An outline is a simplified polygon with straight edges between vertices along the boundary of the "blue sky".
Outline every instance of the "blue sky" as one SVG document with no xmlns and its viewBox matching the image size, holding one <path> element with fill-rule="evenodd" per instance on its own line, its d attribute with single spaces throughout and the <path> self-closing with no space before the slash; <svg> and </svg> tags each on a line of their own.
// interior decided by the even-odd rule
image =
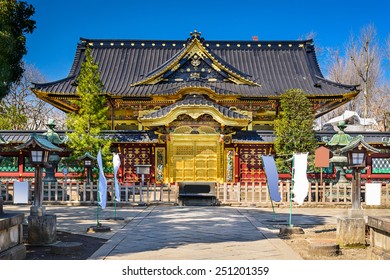
<svg viewBox="0 0 390 280">
<path fill-rule="evenodd" d="M 362 27 L 372 24 L 376 27 L 379 41 L 384 42 L 390 33 L 390 0 L 384 0 L 345 0 L 310 0 L 295 1 L 291 0 L 248 0 L 224 1 L 214 0 L 180 1 L 104 0 L 25 0 L 36 8 L 34 18 L 37 22 L 37 29 L 27 39 L 28 53 L 25 57 L 25 61 L 37 67 L 49 82 L 67 77 L 74 57 L 76 46 L 80 37 L 106 39 L 172 39 L 185 40 L 194 29 L 200 31 L 206 40 L 251 40 L 255 34 L 261 40 L 294 40 L 311 32 L 316 33 L 315 44 L 323 48 L 337 48 L 342 49 L 352 34 L 358 35 Z"/>
</svg>

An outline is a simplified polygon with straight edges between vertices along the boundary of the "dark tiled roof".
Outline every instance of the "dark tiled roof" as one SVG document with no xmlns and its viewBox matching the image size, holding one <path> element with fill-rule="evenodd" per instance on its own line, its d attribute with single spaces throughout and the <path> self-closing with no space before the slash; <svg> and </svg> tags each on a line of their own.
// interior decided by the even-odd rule
<svg viewBox="0 0 390 280">
<path fill-rule="evenodd" d="M 21 149 L 19 150 L 28 149 L 32 144 L 33 146 L 37 145 L 43 149 L 51 151 L 59 152 L 63 151 L 63 149 L 57 146 L 52 143 L 43 135 L 39 135 L 35 133 L 32 133 L 29 137 L 26 142 L 14 148 L 17 149 Z"/>
<path fill-rule="evenodd" d="M 131 143 L 156 143 L 158 140 L 158 136 L 152 131 L 138 131 L 134 130 L 134 131 L 127 130 L 125 131 L 105 131 L 103 132 L 104 138 L 112 140 L 113 142 L 126 143 L 126 142 Z"/>
<path fill-rule="evenodd" d="M 209 88 L 220 94 L 237 94 L 245 97 L 270 96 L 276 96 L 292 88 L 299 88 L 310 94 L 323 95 L 338 95 L 357 90 L 355 86 L 342 85 L 324 79 L 318 65 L 312 40 L 298 41 L 201 41 L 207 52 L 231 72 L 258 85 L 245 84 L 241 85 L 228 81 L 210 81 L 206 80 L 188 81 L 174 81 L 167 83 L 160 83 L 145 85 L 130 86 L 160 71 L 173 60 L 180 55 L 191 40 L 183 41 L 119 40 L 97 40 L 81 39 L 81 43 L 78 44 L 74 61 L 69 76 L 65 79 L 45 84 L 36 84 L 35 89 L 44 92 L 63 94 L 75 94 L 75 81 L 85 54 L 85 47 L 89 45 L 101 72 L 101 78 L 105 87 L 104 92 L 115 96 L 147 97 L 153 94 L 172 94 L 185 87 L 202 87 Z"/>
<path fill-rule="evenodd" d="M 8 130 L 6 131 L 0 131 L 0 134 L 3 138 L 8 144 L 21 144 L 27 142 L 30 137 L 32 133 L 41 134 L 45 133 L 47 131 L 18 131 Z"/>
<path fill-rule="evenodd" d="M 344 132 L 349 135 L 353 138 L 358 136 L 359 135 L 363 135 L 366 142 L 371 144 L 375 143 L 376 144 L 381 144 L 386 141 L 384 140 L 390 137 L 390 132 L 365 132 L 362 131 L 358 132 Z M 319 142 L 326 142 L 330 141 L 333 136 L 337 134 L 337 132 L 329 132 L 319 131 L 321 132 L 316 132 L 316 137 Z"/>
<path fill-rule="evenodd" d="M 102 134 L 104 138 L 112 140 L 114 142 L 144 143 L 158 142 L 158 136 L 152 131 L 103 131 Z M 22 144 L 28 141 L 32 133 L 41 134 L 45 133 L 47 131 L 0 131 L 0 135 L 2 136 L 4 140 L 8 142 L 8 144 Z M 60 136 L 64 136 L 66 131 L 56 131 Z"/>
<path fill-rule="evenodd" d="M 0 136 L 0 144 L 8 144 L 8 143 L 2 136 L 1 134 Z"/>
<path fill-rule="evenodd" d="M 266 142 L 273 143 L 276 137 L 273 131 L 238 131 L 232 136 L 232 141 L 237 143 L 254 142 Z M 390 132 L 355 132 L 347 133 L 352 137 L 356 137 L 360 134 L 364 136 L 365 142 L 373 144 L 383 144 L 386 139 L 390 138 Z M 327 142 L 331 140 L 331 138 L 338 132 L 328 132 L 320 131 L 316 132 L 315 136 L 318 142 Z"/>
<path fill-rule="evenodd" d="M 118 131 L 104 131 L 103 134 L 107 139 L 111 139 L 115 142 L 144 143 L 156 143 L 159 137 L 151 130 L 145 131 Z M 275 139 L 275 135 L 273 131 L 263 130 L 257 131 L 237 131 L 234 135 L 233 133 L 232 141 L 238 143 L 263 142 L 272 143 Z M 0 134 L 8 144 L 21 144 L 26 142 L 34 131 L 1 131 Z M 382 144 L 390 138 L 390 132 L 354 132 L 352 133 L 347 133 L 354 138 L 360 134 L 363 135 L 366 142 L 372 144 Z M 327 142 L 338 132 L 327 132 L 321 131 L 316 133 L 317 142 Z M 65 135 L 65 131 L 56 131 L 61 136 Z M 41 134 L 47 131 L 35 131 L 37 134 Z"/>
<path fill-rule="evenodd" d="M 270 143 L 274 142 L 275 136 L 273 132 L 271 131 L 237 131 L 232 137 L 232 142 L 235 143 L 249 143 L 266 142 Z"/>
<path fill-rule="evenodd" d="M 141 119 L 154 119 L 163 117 L 169 114 L 173 109 L 185 106 L 185 107 L 190 106 L 203 106 L 212 107 L 216 109 L 226 117 L 233 119 L 249 119 L 249 117 L 236 112 L 206 99 L 201 95 L 187 95 L 183 100 L 179 101 L 174 104 L 167 106 L 161 109 L 143 116 Z"/>
</svg>

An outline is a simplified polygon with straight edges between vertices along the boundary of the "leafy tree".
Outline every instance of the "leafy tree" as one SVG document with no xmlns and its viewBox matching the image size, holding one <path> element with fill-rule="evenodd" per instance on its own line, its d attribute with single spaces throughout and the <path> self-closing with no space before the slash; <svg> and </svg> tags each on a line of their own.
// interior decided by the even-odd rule
<svg viewBox="0 0 390 280">
<path fill-rule="evenodd" d="M 27 53 L 26 44 L 26 39 L 25 34 L 32 33 L 35 28 L 35 20 L 30 19 L 35 12 L 34 7 L 23 1 L 11 0 L 0 0 L 0 99 L 4 97 L 8 92 L 12 84 L 13 83 L 19 81 L 23 73 L 22 57 Z"/>
<path fill-rule="evenodd" d="M 79 109 L 75 112 L 68 114 L 66 123 L 69 129 L 75 131 L 68 133 L 69 141 L 68 147 L 73 150 L 72 157 L 72 161 L 88 152 L 93 155 L 96 156 L 100 148 L 102 148 L 102 153 L 105 158 L 104 162 L 109 166 L 111 161 L 109 160 L 110 154 L 110 148 L 111 142 L 101 137 L 101 131 L 108 128 L 107 121 L 107 114 L 108 108 L 106 105 L 106 100 L 104 96 L 100 95 L 103 90 L 103 85 L 100 79 L 100 73 L 98 69 L 98 65 L 94 63 L 91 50 L 87 48 L 85 54 L 85 60 L 82 64 L 77 81 L 77 90 L 78 99 L 72 101 Z"/>
<path fill-rule="evenodd" d="M 0 106 L 0 129 L 5 130 L 15 130 L 24 129 L 24 127 L 28 120 L 28 117 L 24 114 L 20 112 L 14 104 L 13 104 L 9 106 L 5 105 L 3 101 L 1 101 Z"/>
<path fill-rule="evenodd" d="M 317 144 L 313 127 L 315 119 L 311 104 L 309 100 L 301 89 L 291 89 L 282 94 L 280 100 L 280 106 L 281 110 L 278 117 L 275 121 L 275 129 L 276 139 L 274 143 L 275 150 L 278 157 L 276 161 L 280 171 L 286 171 L 287 164 L 285 162 L 286 159 L 291 157 L 295 153 L 304 152 L 308 152 L 313 155 Z"/>
</svg>

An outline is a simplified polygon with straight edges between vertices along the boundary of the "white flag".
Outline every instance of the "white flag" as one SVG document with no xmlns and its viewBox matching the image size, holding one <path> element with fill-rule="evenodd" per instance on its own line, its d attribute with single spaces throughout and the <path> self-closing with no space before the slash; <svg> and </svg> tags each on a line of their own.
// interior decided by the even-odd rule
<svg viewBox="0 0 390 280">
<path fill-rule="evenodd" d="M 97 156 L 97 161 L 99 169 L 99 184 L 98 188 L 99 192 L 99 204 L 103 210 L 106 206 L 107 194 L 107 182 L 104 174 L 103 167 L 101 151 L 101 149 L 100 149 Z"/>
<path fill-rule="evenodd" d="M 294 201 L 301 205 L 306 197 L 308 193 L 308 189 L 309 183 L 307 177 L 307 163 L 308 153 L 305 153 L 301 154 L 294 154 L 294 162 L 293 160 L 294 166 L 294 176 L 293 178 L 294 182 L 293 191 L 292 189 L 294 196 Z"/>
<path fill-rule="evenodd" d="M 119 202 L 120 202 L 120 189 L 118 181 L 117 176 L 118 171 L 121 164 L 119 155 L 115 153 L 113 155 L 113 159 L 114 177 L 115 195 L 115 200 Z"/>
</svg>

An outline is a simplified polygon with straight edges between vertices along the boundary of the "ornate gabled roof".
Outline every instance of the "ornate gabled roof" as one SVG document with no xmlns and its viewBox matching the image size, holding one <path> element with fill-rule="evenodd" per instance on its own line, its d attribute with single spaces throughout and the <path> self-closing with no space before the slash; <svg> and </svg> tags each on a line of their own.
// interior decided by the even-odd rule
<svg viewBox="0 0 390 280">
<path fill-rule="evenodd" d="M 165 107 L 140 117 L 140 121 L 146 126 L 158 126 L 163 124 L 167 124 L 174 120 L 178 116 L 182 114 L 188 115 L 195 119 L 204 114 L 210 114 L 218 121 L 222 122 L 226 125 L 233 125 L 242 126 L 247 125 L 250 120 L 250 117 L 237 112 L 208 100 L 202 95 L 193 94 L 195 95 L 187 95 L 184 99 Z"/>
<path fill-rule="evenodd" d="M 193 32 L 191 38 L 185 41 L 173 40 L 106 40 L 84 39 L 78 44 L 74 61 L 68 77 L 58 81 L 42 84 L 35 84 L 33 90 L 41 98 L 64 110 L 71 110 L 71 106 L 66 103 L 66 99 L 76 97 L 76 80 L 80 70 L 81 64 L 85 57 L 85 48 L 90 48 L 101 73 L 101 78 L 104 85 L 104 94 L 114 98 L 150 98 L 156 95 L 166 95 L 175 94 L 184 87 L 198 87 L 210 89 L 220 95 L 234 95 L 244 98 L 271 98 L 276 99 L 287 90 L 293 88 L 299 88 L 303 90 L 310 96 L 321 96 L 325 98 L 342 98 L 347 101 L 358 93 L 356 86 L 344 85 L 333 82 L 324 78 L 318 65 L 312 40 L 290 41 L 208 41 L 201 38 L 199 33 Z"/>
<path fill-rule="evenodd" d="M 193 80 L 214 81 L 223 80 L 230 81 L 236 84 L 245 84 L 255 86 L 260 86 L 255 82 L 250 79 L 250 75 L 244 73 L 234 67 L 210 50 L 207 46 L 202 43 L 204 40 L 200 38 L 200 33 L 196 32 L 191 33 L 191 37 L 179 52 L 157 68 L 148 73 L 141 79 L 130 86 L 143 85 L 150 85 L 158 83 L 162 81 L 173 81 L 182 80 L 189 81 Z"/>
</svg>

